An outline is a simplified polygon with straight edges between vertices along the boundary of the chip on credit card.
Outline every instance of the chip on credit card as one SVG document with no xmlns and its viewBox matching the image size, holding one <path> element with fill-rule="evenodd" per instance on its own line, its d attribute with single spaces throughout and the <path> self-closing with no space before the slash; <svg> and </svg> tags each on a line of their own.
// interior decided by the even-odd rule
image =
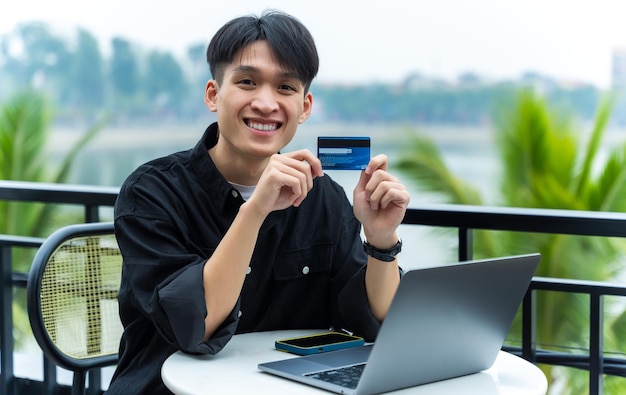
<svg viewBox="0 0 626 395">
<path fill-rule="evenodd" d="M 341 137 L 331 136 L 333 137 L 320 136 L 318 139 L 318 157 L 322 164 L 322 168 L 326 170 L 364 170 L 367 166 L 370 160 L 370 137 Z"/>
</svg>

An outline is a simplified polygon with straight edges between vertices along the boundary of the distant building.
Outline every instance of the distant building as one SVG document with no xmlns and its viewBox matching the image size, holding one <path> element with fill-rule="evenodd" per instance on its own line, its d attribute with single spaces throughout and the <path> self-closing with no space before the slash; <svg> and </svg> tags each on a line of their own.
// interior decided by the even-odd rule
<svg viewBox="0 0 626 395">
<path fill-rule="evenodd" d="M 616 89 L 625 90 L 626 88 L 626 48 L 623 47 L 619 48 L 614 48 L 612 55 L 611 84 L 612 88 Z"/>
</svg>

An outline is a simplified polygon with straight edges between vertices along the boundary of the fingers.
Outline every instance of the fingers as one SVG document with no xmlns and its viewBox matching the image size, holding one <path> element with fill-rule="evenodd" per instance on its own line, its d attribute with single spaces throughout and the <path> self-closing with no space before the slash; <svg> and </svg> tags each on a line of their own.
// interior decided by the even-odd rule
<svg viewBox="0 0 626 395">
<path fill-rule="evenodd" d="M 304 162 L 286 158 L 289 160 L 276 161 L 272 166 L 271 171 L 275 173 L 273 178 L 276 182 L 276 185 L 283 189 L 285 188 L 290 189 L 290 202 L 295 206 L 299 206 L 306 197 L 309 191 L 313 186 L 313 177 L 309 166 Z"/>
<path fill-rule="evenodd" d="M 264 207 L 263 211 L 268 212 L 283 209 L 292 205 L 299 206 L 313 187 L 313 178 L 323 175 L 320 161 L 309 150 L 302 150 L 284 154 L 275 154 L 270 159 L 251 198 L 259 207 Z"/>
<path fill-rule="evenodd" d="M 383 154 L 380 154 L 376 156 L 372 158 L 371 158 L 366 169 L 365 168 L 365 173 L 369 175 L 373 174 L 376 170 L 380 169 L 385 171 L 387 170 L 387 166 L 388 160 L 387 156 Z"/>
<path fill-rule="evenodd" d="M 280 155 L 275 155 L 275 159 L 296 170 L 306 175 L 307 177 L 309 189 L 312 187 L 312 179 L 319 176 L 323 176 L 323 172 L 320 160 L 309 151 L 307 150 L 300 150 Z"/>
<path fill-rule="evenodd" d="M 323 176 L 323 172 L 320 160 L 308 150 L 304 149 L 277 156 L 283 166 L 281 169 L 284 173 L 293 177 L 299 181 L 300 186 L 292 188 L 295 200 L 292 202 L 295 207 L 299 206 L 306 197 L 308 193 L 313 187 L 313 179 L 319 176 Z"/>
<path fill-rule="evenodd" d="M 302 162 L 307 162 L 301 164 L 309 167 L 307 169 L 311 173 L 313 177 L 320 177 L 324 175 L 322 167 L 321 162 L 312 152 L 306 149 L 295 151 L 280 155 L 285 158 L 290 158 Z"/>
<path fill-rule="evenodd" d="M 366 186 L 371 178 L 372 174 L 376 172 L 379 169 L 386 171 L 387 167 L 387 158 L 384 154 L 380 154 L 370 159 L 370 160 L 365 170 L 361 172 L 359 180 L 355 188 L 355 192 L 362 191 L 366 190 Z M 369 200 L 369 193 L 368 198 Z"/>
<path fill-rule="evenodd" d="M 378 210 L 388 208 L 390 204 L 405 208 L 407 207 L 410 197 L 406 188 L 397 178 L 383 170 L 376 170 L 372 175 L 365 186 L 365 197 L 368 202 L 372 210 Z"/>
<path fill-rule="evenodd" d="M 381 154 L 371 159 L 367 167 L 361 174 L 357 189 L 363 190 L 366 201 L 369 203 L 372 210 L 386 209 L 392 203 L 400 207 L 408 207 L 409 194 L 404 185 L 394 176 L 387 172 L 388 160 L 387 155 Z"/>
</svg>

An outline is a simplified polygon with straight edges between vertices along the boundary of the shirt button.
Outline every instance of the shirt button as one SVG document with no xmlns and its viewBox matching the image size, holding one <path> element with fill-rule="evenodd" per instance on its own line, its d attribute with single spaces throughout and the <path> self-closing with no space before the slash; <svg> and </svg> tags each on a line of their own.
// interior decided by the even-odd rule
<svg viewBox="0 0 626 395">
<path fill-rule="evenodd" d="M 241 317 L 242 316 L 242 312 L 240 310 L 238 313 L 238 317 Z"/>
<path fill-rule="evenodd" d="M 250 266 L 247 268 L 247 270 L 246 274 L 250 274 L 252 269 Z"/>
<path fill-rule="evenodd" d="M 231 195 L 236 198 L 238 196 L 238 192 L 237 191 L 233 189 L 232 191 L 231 189 Z"/>
<path fill-rule="evenodd" d="M 307 274 L 308 274 L 310 270 L 308 266 L 304 266 L 302 270 L 302 273 L 306 275 Z"/>
</svg>

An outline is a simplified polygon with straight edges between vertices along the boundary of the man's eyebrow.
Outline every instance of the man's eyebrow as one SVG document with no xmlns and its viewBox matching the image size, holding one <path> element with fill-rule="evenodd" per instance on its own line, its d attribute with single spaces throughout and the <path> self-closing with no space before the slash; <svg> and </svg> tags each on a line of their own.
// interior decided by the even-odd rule
<svg viewBox="0 0 626 395">
<path fill-rule="evenodd" d="M 259 71 L 258 69 L 252 66 L 246 65 L 238 65 L 240 66 L 236 66 L 233 70 L 233 72 L 237 73 L 248 72 L 258 73 Z"/>
<path fill-rule="evenodd" d="M 235 73 L 260 73 L 259 69 L 253 66 L 247 65 L 239 65 L 235 67 L 234 66 L 233 71 Z M 291 79 L 295 79 L 300 80 L 300 77 L 296 74 L 298 73 L 287 71 L 285 71 L 281 73 L 281 77 Z"/>
</svg>

